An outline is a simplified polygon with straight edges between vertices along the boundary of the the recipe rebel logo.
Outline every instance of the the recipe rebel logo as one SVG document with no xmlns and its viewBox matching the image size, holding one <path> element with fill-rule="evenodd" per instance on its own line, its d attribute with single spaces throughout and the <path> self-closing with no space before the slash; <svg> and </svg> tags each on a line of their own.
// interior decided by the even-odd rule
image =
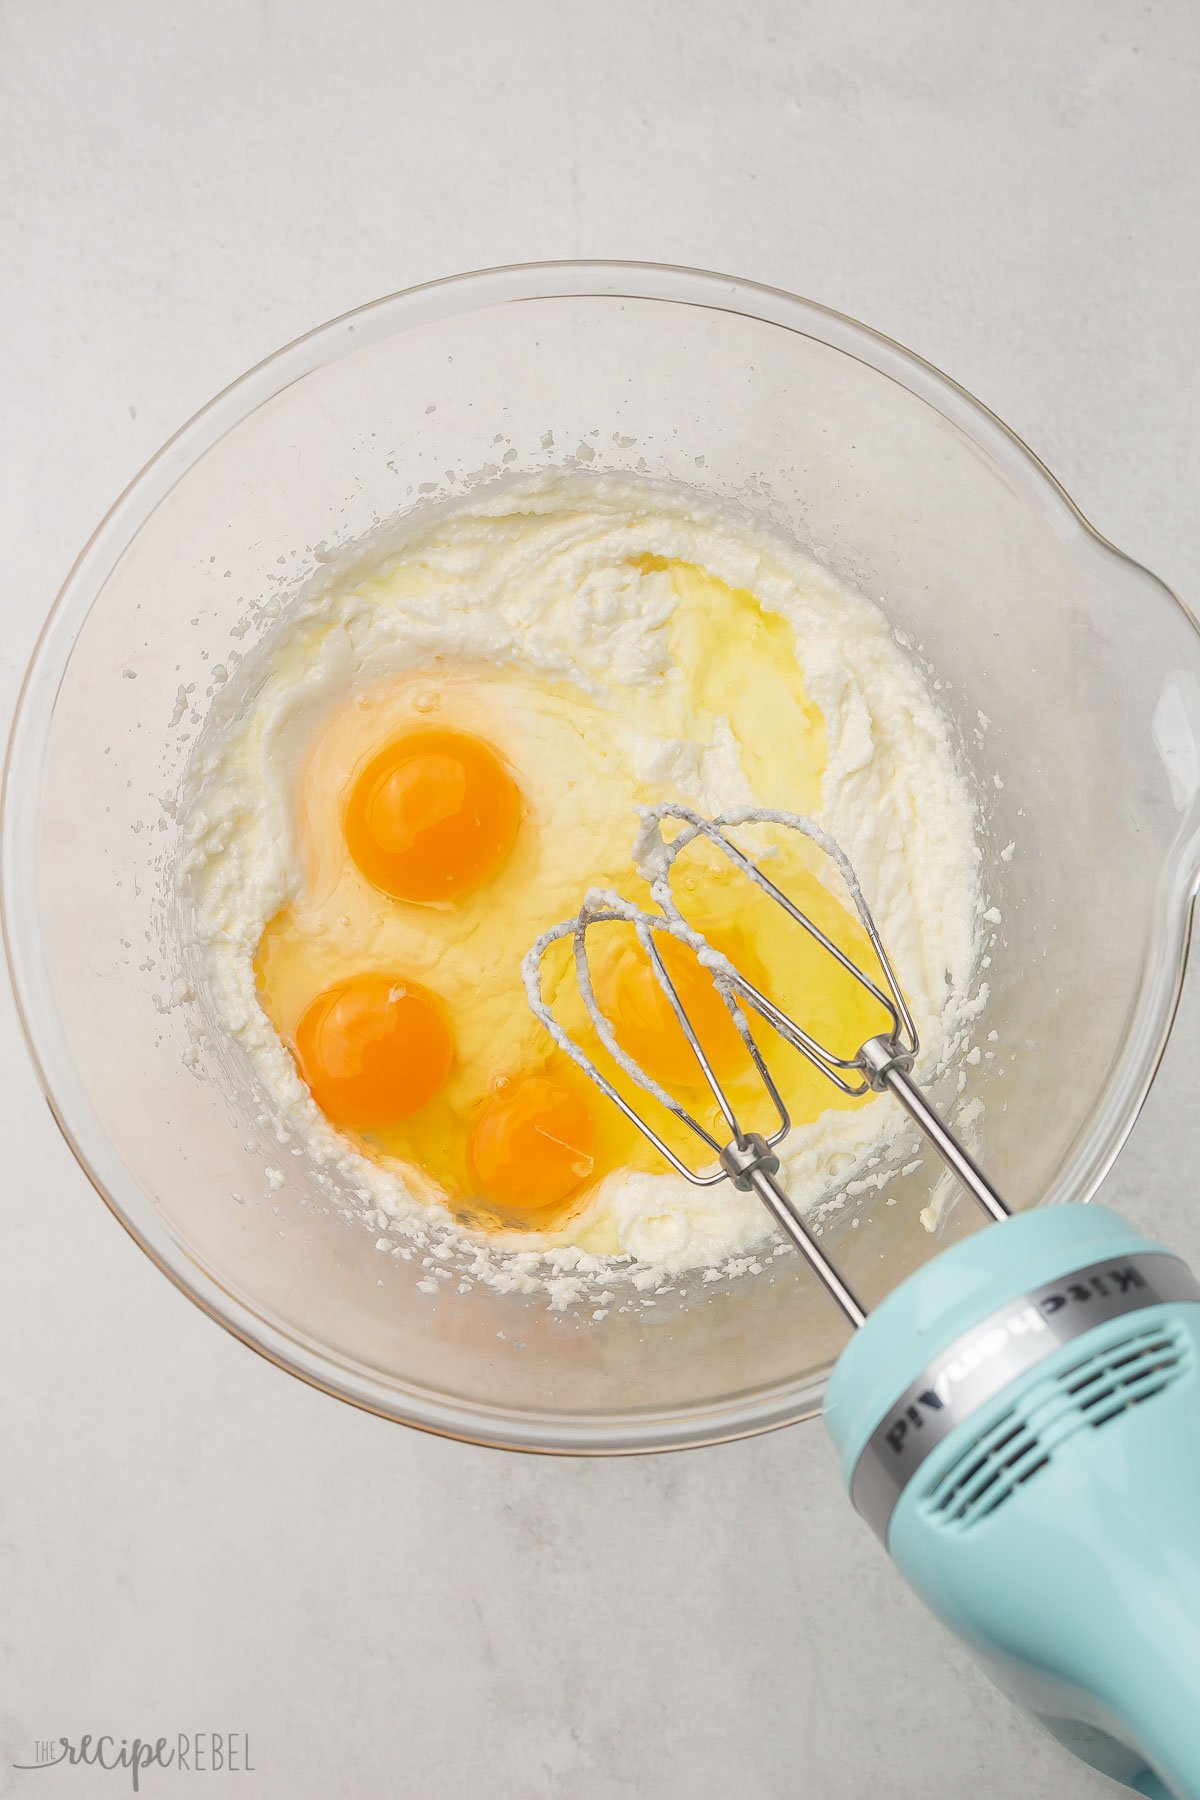
<svg viewBox="0 0 1200 1800">
<path fill-rule="evenodd" d="M 190 1774 L 256 1774 L 249 1733 L 196 1732 L 148 1739 L 85 1734 L 73 1739 L 66 1736 L 36 1740 L 31 1760 L 12 1762 L 14 1770 L 36 1771 L 54 1767 L 68 1767 L 117 1773 L 124 1772 L 134 1793 L 140 1792 L 142 1776 L 154 1768 Z"/>
</svg>

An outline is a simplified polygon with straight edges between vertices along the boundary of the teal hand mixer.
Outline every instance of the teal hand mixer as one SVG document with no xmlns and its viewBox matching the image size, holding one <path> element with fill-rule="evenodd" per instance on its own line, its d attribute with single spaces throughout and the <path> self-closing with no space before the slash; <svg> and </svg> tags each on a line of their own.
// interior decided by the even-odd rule
<svg viewBox="0 0 1200 1800">
<path fill-rule="evenodd" d="M 646 814 L 638 862 L 651 881 L 653 907 L 638 907 L 612 892 L 591 892 L 577 916 L 543 934 L 524 963 L 529 1002 L 556 1042 L 687 1180 L 705 1186 L 725 1181 L 757 1194 L 855 1330 L 830 1379 L 823 1412 L 851 1499 L 919 1596 L 979 1657 L 997 1683 L 1084 1762 L 1154 1800 L 1200 1800 L 1200 1284 L 1180 1259 L 1101 1206 L 1062 1205 L 1015 1216 L 911 1079 L 919 1048 L 912 1016 L 854 872 L 838 847 L 810 820 L 754 809 L 707 819 L 679 805 Z M 929 1139 L 991 1224 L 933 1257 L 868 1315 L 781 1184 L 778 1152 L 791 1120 L 749 1015 L 765 1022 L 847 1094 L 889 1093 Z M 882 1008 L 886 1027 L 851 1054 L 820 1042 L 687 923 L 671 879 L 679 854 L 700 837 L 788 912 Z M 724 1128 L 712 1129 L 625 1053 L 593 987 L 588 941 L 596 929 L 633 930 L 688 1042 Z M 770 877 L 770 851 L 744 849 L 742 827 L 801 831 L 834 866 L 874 949 L 878 975 L 858 967 Z M 768 1130 L 747 1129 L 715 1071 L 660 951 L 670 937 L 697 954 L 732 1016 L 771 1113 Z M 545 954 L 557 940 L 569 939 L 580 993 L 607 1055 L 651 1104 L 635 1106 L 560 1022 L 543 994 Z M 651 1122 L 659 1107 L 700 1140 L 709 1156 L 694 1168 Z"/>
</svg>

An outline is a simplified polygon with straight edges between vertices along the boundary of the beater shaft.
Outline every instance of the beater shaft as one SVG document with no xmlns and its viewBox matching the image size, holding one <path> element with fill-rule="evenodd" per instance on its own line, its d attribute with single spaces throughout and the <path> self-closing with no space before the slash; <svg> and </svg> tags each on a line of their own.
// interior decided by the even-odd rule
<svg viewBox="0 0 1200 1800">
<path fill-rule="evenodd" d="M 864 1068 L 873 1074 L 872 1086 L 879 1091 L 888 1090 L 931 1143 L 959 1181 L 994 1222 L 1002 1222 L 1011 1216 L 1010 1209 L 958 1139 L 953 1135 L 936 1112 L 928 1103 L 907 1072 L 894 1058 L 893 1047 L 886 1039 L 876 1038 L 864 1043 L 861 1053 Z"/>
<path fill-rule="evenodd" d="M 856 1329 L 866 1322 L 867 1311 L 824 1253 L 807 1227 L 793 1201 L 776 1178 L 779 1161 L 767 1141 L 757 1133 L 749 1133 L 728 1145 L 721 1153 L 721 1165 L 737 1188 L 754 1192 L 803 1256 L 828 1293 Z"/>
</svg>

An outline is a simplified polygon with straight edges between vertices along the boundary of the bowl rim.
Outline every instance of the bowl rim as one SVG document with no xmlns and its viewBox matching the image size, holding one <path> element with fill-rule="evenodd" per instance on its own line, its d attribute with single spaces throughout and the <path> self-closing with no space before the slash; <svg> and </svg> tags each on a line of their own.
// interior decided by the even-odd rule
<svg viewBox="0 0 1200 1800">
<path fill-rule="evenodd" d="M 1099 533 L 1038 456 L 988 407 L 929 361 L 846 313 L 779 288 L 699 268 L 650 262 L 579 259 L 510 264 L 450 275 L 395 291 L 339 315 L 281 346 L 224 387 L 173 434 L 123 489 L 78 554 L 38 635 L 14 710 L 0 791 L 0 922 L 18 1019 L 40 1085 L 63 1138 L 88 1180 L 129 1235 L 181 1292 L 248 1347 L 311 1386 L 384 1418 L 472 1444 L 555 1454 L 624 1454 L 707 1445 L 750 1436 L 815 1416 L 823 1383 L 807 1380 L 760 1392 L 750 1407 L 727 1402 L 681 1414 L 541 1415 L 480 1406 L 402 1382 L 386 1382 L 268 1321 L 192 1258 L 183 1263 L 152 1202 L 139 1190 L 119 1200 L 101 1165 L 105 1128 L 90 1112 L 82 1087 L 71 1098 L 70 1060 L 43 968 L 32 848 L 39 807 L 41 764 L 57 686 L 78 627 L 126 550 L 161 501 L 207 451 L 258 407 L 300 378 L 378 339 L 486 306 L 559 297 L 651 299 L 739 314 L 816 339 L 896 382 L 957 426 L 1082 553 L 1118 565 L 1126 578 L 1177 608 L 1200 639 L 1193 611 L 1165 583 Z M 1151 956 L 1125 1042 L 1079 1138 L 1070 1176 L 1061 1175 L 1040 1204 L 1091 1198 L 1118 1156 L 1157 1073 L 1179 1001 L 1200 874 L 1200 804 L 1193 799 L 1160 874 L 1155 900 Z"/>
</svg>

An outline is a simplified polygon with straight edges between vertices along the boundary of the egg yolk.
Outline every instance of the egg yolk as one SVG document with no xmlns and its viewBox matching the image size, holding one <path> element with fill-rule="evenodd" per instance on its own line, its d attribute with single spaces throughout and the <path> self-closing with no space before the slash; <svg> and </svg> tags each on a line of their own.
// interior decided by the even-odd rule
<svg viewBox="0 0 1200 1800">
<path fill-rule="evenodd" d="M 417 1112 L 440 1090 L 450 1071 L 454 1056 L 451 1031 L 439 1003 L 427 990 L 398 976 L 367 971 L 340 980 L 319 993 L 306 1007 L 294 1031 L 294 1051 L 300 1072 L 318 1106 L 332 1123 L 364 1131 L 380 1128 Z"/>
<path fill-rule="evenodd" d="M 401 901 L 426 902 L 453 898 L 480 886 L 501 867 L 514 845 L 521 818 L 521 791 L 493 749 L 480 739 L 452 729 L 424 729 L 397 738 L 372 758 L 355 781 L 345 813 L 344 826 L 349 853 L 365 877 L 377 888 Z"/>
<path fill-rule="evenodd" d="M 596 995 L 612 1023 L 615 1039 L 628 1056 L 664 1087 L 694 1087 L 704 1083 L 703 1073 L 672 1006 L 641 944 L 633 939 L 623 941 L 596 973 Z M 715 1075 L 727 1076 L 745 1064 L 747 1053 L 732 1018 L 710 975 L 689 946 L 662 934 L 655 942 L 664 966 Z M 754 979 L 743 955 L 739 963 Z"/>
<path fill-rule="evenodd" d="M 595 1164 L 595 1126 L 587 1104 L 574 1089 L 548 1075 L 529 1075 L 513 1081 L 487 1102 L 475 1123 L 468 1142 L 468 1167 L 480 1193 L 495 1204 L 527 1214 L 540 1212 L 559 1205 L 591 1178 Z"/>
</svg>

